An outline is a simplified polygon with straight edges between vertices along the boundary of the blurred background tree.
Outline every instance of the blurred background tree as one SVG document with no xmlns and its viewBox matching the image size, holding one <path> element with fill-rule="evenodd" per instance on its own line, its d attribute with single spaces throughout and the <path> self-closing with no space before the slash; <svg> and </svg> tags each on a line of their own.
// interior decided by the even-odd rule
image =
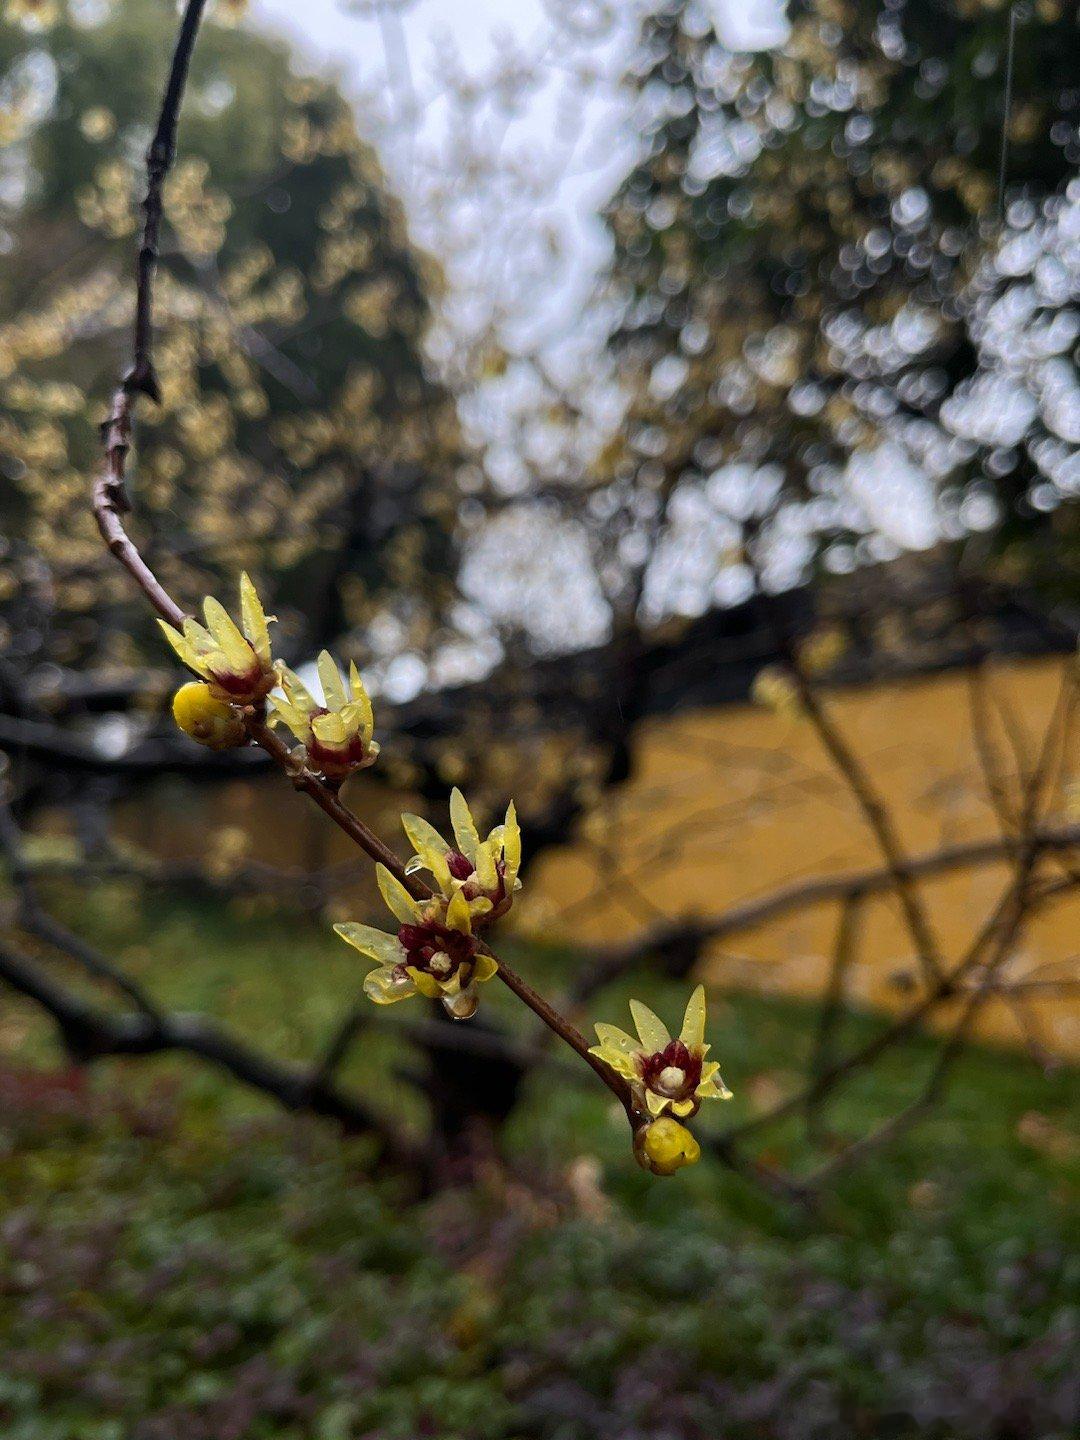
<svg viewBox="0 0 1080 1440">
<path fill-rule="evenodd" d="M 279 612 L 282 653 L 304 659 L 332 640 L 343 654 L 371 662 L 379 625 L 418 650 L 433 645 L 454 588 L 455 475 L 461 452 L 454 403 L 429 372 L 422 348 L 431 300 L 442 284 L 436 264 L 413 249 L 373 151 L 358 135 L 352 111 L 333 84 L 299 76 L 283 44 L 227 25 L 231 6 L 213 8 L 196 54 L 179 137 L 181 157 L 166 187 L 166 243 L 156 310 L 162 400 L 140 433 L 136 481 L 161 564 L 171 583 L 194 598 L 246 566 L 265 580 Z M 113 671 L 112 704 L 124 698 L 115 674 L 159 660 L 159 642 L 102 551 L 84 502 L 88 475 L 98 463 L 97 418 L 125 350 L 133 301 L 128 276 L 137 230 L 142 160 L 175 27 L 174 12 L 158 0 L 118 0 L 111 4 L 57 6 L 37 24 L 7 9 L 0 25 L 0 117 L 6 149 L 0 206 L 4 259 L 0 298 L 0 464 L 3 474 L 3 707 L 16 715 L 62 714 L 66 697 L 105 667 Z"/>
<path fill-rule="evenodd" d="M 1080 102 L 1075 8 L 1053 0 L 1010 6 L 995 0 L 797 0 L 787 7 L 789 34 L 777 47 L 753 54 L 729 48 L 702 0 L 671 0 L 649 8 L 627 80 L 638 97 L 643 153 L 606 211 L 615 246 L 611 281 L 621 310 L 611 339 L 633 399 L 617 474 L 646 492 L 675 487 L 738 543 L 740 522 L 753 522 L 758 564 L 773 589 L 894 557 L 903 546 L 954 545 L 957 566 L 989 578 L 1035 585 L 1053 597 L 1077 597 L 1077 443 L 1080 439 L 1074 306 L 1080 287 L 1075 241 Z M 715 580 L 717 598 L 752 584 L 737 552 Z"/>
<path fill-rule="evenodd" d="M 508 33 L 482 62 L 471 49 L 476 1 L 447 0 L 466 46 L 441 45 L 426 76 L 406 43 L 422 0 L 312 1 L 290 18 L 306 46 L 321 17 L 337 63 L 356 12 L 372 23 L 340 85 L 301 76 L 292 50 L 258 30 L 282 5 L 210 0 L 183 109 L 155 305 L 161 407 L 140 403 L 130 468 L 135 538 L 185 607 L 250 567 L 279 617 L 276 651 L 302 668 L 325 643 L 372 681 L 381 758 L 341 798 L 393 845 L 402 809 L 423 808 L 444 829 L 451 782 L 490 817 L 513 795 L 524 820 L 525 884 L 496 946 L 585 1031 L 643 997 L 672 1021 L 698 979 L 710 988 L 709 1037 L 735 1098 L 698 1124 L 703 1162 L 664 1188 L 632 1166 L 624 1120 L 605 1088 L 498 983 L 466 1026 L 417 1000 L 376 1011 L 331 920 L 386 921 L 361 856 L 252 749 L 207 756 L 174 730 L 166 703 L 179 674 L 89 518 L 100 419 L 129 353 L 142 165 L 178 22 L 172 0 L 0 0 L 0 1092 L 0 1431 L 16 1440 L 219 1440 L 225 1435 L 803 1439 L 1056 1440 L 1075 1431 L 1075 1194 L 1077 785 L 1076 682 L 1077 27 L 1063 7 L 958 0 L 797 0 L 772 6 L 771 48 L 748 52 L 745 0 L 542 0 L 543 40 Z M 588 138 L 603 154 L 603 236 L 568 304 L 549 293 L 561 257 L 545 191 L 590 162 Z M 590 106 L 626 62 L 614 145 Z M 559 101 L 522 141 L 514 125 L 557 76 Z M 514 293 L 540 324 L 514 328 Z"/>
</svg>

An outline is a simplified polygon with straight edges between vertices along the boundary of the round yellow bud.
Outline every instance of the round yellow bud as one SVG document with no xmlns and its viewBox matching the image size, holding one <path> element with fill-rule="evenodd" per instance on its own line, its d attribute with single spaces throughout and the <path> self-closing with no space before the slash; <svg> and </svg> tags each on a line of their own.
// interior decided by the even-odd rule
<svg viewBox="0 0 1080 1440">
<path fill-rule="evenodd" d="M 207 683 L 192 681 L 181 686 L 173 696 L 172 710 L 175 721 L 182 731 L 200 744 L 215 751 L 241 746 L 247 738 L 242 718 L 235 709 L 215 696 Z"/>
<path fill-rule="evenodd" d="M 638 1163 L 655 1174 L 664 1176 L 673 1174 L 682 1167 L 696 1163 L 701 1156 L 700 1146 L 688 1129 L 672 1118 L 665 1116 L 650 1122 L 639 1130 L 635 1137 L 635 1153 Z"/>
</svg>

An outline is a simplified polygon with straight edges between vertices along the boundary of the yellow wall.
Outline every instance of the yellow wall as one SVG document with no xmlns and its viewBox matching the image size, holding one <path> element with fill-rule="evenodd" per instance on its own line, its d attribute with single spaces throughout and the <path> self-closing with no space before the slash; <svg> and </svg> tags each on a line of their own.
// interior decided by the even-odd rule
<svg viewBox="0 0 1080 1440">
<path fill-rule="evenodd" d="M 531 870 L 514 919 L 526 933 L 604 944 L 633 937 L 664 918 L 712 914 L 795 881 L 879 864 L 863 819 L 806 722 L 746 704 L 664 718 L 642 725 L 636 738 L 635 777 L 584 824 L 572 845 L 544 855 Z M 998 833 L 972 744 L 966 678 L 951 674 L 825 694 L 829 709 L 889 800 L 904 845 L 912 855 Z M 193 794 L 190 787 L 162 790 L 126 810 L 122 831 L 148 853 L 196 857 L 228 868 L 242 857 L 311 870 L 343 863 L 340 914 L 376 916 L 380 907 L 368 868 L 308 801 L 271 777 L 264 783 L 239 782 Z M 809 995 L 821 993 L 836 926 L 836 905 L 821 905 L 717 944 L 708 955 L 703 974 L 718 987 L 744 986 Z M 913 971 L 911 948 L 893 898 L 868 901 L 849 993 L 856 1002 L 893 1009 L 906 998 L 894 980 Z M 958 957 L 1009 881 L 1005 865 L 976 868 L 921 884 L 944 952 Z M 1057 696 L 1061 661 L 1046 660 L 999 667 L 993 679 L 1033 751 Z M 1024 970 L 1068 960 L 1080 951 L 1080 890 L 1035 920 L 1017 944 L 1013 964 Z M 1026 1004 L 1023 1023 L 1049 1052 L 1080 1056 L 1080 997 L 1073 995 Z M 398 814 L 414 802 L 385 785 L 378 766 L 350 787 L 348 801 L 384 836 L 401 841 Z M 981 1034 L 1014 1044 L 1025 1040 L 1020 1018 L 1007 1005 L 995 1001 L 986 1011 Z M 1080 780 L 1076 745 L 1064 764 L 1051 819 L 1066 819 L 1070 779 Z"/>
<path fill-rule="evenodd" d="M 522 918 L 553 934 L 604 944 L 637 935 L 663 917 L 710 915 L 794 881 L 879 863 L 865 823 L 806 721 L 747 705 L 661 718 L 642 727 L 637 740 L 635 777 L 607 809 L 605 823 L 593 816 L 576 845 L 543 858 L 530 877 L 530 902 Z M 911 855 L 998 834 L 972 741 L 967 678 L 959 672 L 827 694 L 829 709 L 887 797 L 905 847 Z M 837 907 L 825 904 L 717 944 L 708 956 L 704 975 L 718 985 L 747 985 L 800 994 L 820 994 L 836 929 Z M 912 948 L 892 897 L 867 902 L 860 957 L 852 972 L 851 995 L 858 1002 L 893 1008 L 905 998 L 895 979 L 913 971 Z M 1009 881 L 1008 868 L 997 864 L 921 883 L 945 954 L 959 957 Z M 983 1036 L 1021 1043 L 1035 1035 L 1048 1051 L 1080 1055 L 1080 998 L 1045 995 L 1025 1002 L 1023 1016 L 1002 1001 L 989 1004 L 982 1026 Z M 1014 739 L 1033 754 L 1059 692 L 1061 661 L 1043 660 L 997 668 L 992 685 L 1015 718 Z M 1019 939 L 1010 962 L 1018 972 L 1070 960 L 1080 949 L 1080 890 L 1039 916 Z M 1072 777 L 1080 778 L 1076 745 L 1070 745 L 1049 817 L 1065 821 Z"/>
</svg>

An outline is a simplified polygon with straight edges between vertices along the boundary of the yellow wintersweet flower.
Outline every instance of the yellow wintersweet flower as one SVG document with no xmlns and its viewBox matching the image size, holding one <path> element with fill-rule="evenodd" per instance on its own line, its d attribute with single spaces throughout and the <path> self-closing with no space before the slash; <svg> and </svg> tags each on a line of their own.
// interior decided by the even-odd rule
<svg viewBox="0 0 1080 1440">
<path fill-rule="evenodd" d="M 376 1004 L 390 1004 L 418 993 L 430 999 L 439 998 L 450 1017 L 465 1020 L 474 1014 L 478 1004 L 477 985 L 492 978 L 499 969 L 494 959 L 478 952 L 478 941 L 473 933 L 468 900 L 458 891 L 449 901 L 440 897 L 418 902 L 383 864 L 376 866 L 378 885 L 386 904 L 400 924 L 395 935 L 353 922 L 335 925 L 335 931 L 364 956 L 378 962 L 364 982 L 364 990 Z"/>
<path fill-rule="evenodd" d="M 600 1043 L 589 1050 L 630 1083 L 636 1097 L 653 1116 L 668 1112 L 681 1118 L 695 1114 L 704 1098 L 729 1099 L 732 1095 L 718 1075 L 718 1063 L 704 1061 L 710 1047 L 704 1042 L 706 1007 L 703 986 L 698 985 L 687 1003 L 680 1038 L 674 1040 L 661 1020 L 645 1004 L 631 999 L 630 1008 L 638 1033 L 638 1041 L 616 1026 L 599 1023 L 594 1027 Z"/>
<path fill-rule="evenodd" d="M 518 877 L 521 859 L 521 834 L 513 801 L 508 805 L 503 823 L 492 829 L 486 840 L 481 841 L 474 819 L 461 791 L 456 786 L 451 792 L 450 815 L 456 843 L 451 846 L 434 827 L 416 814 L 403 814 L 401 822 L 415 853 L 405 867 L 408 874 L 424 869 L 430 871 L 445 900 L 461 894 L 467 902 L 473 921 L 486 924 L 507 912 L 521 883 Z"/>
<path fill-rule="evenodd" d="M 283 723 L 305 747 L 310 764 L 329 779 L 340 780 L 353 771 L 371 765 L 378 756 L 380 747 L 373 740 L 373 714 L 371 702 L 355 664 L 350 664 L 348 689 L 344 684 L 335 662 L 326 650 L 318 658 L 317 667 L 325 701 L 320 706 L 295 673 L 282 664 L 277 666 L 284 699 L 271 696 L 271 723 Z"/>
<path fill-rule="evenodd" d="M 642 1167 L 658 1175 L 667 1176 L 686 1166 L 696 1163 L 700 1157 L 700 1146 L 688 1129 L 672 1118 L 664 1116 L 641 1127 L 635 1135 L 635 1156 Z"/>
<path fill-rule="evenodd" d="M 216 697 L 208 684 L 200 681 L 190 681 L 176 691 L 172 703 L 173 716 L 179 728 L 198 743 L 212 750 L 222 750 L 239 746 L 245 743 L 247 736 L 242 716 L 234 707 Z"/>
<path fill-rule="evenodd" d="M 208 684 L 217 698 L 239 706 L 260 702 L 278 681 L 272 663 L 267 619 L 254 586 L 247 574 L 240 577 L 241 631 L 216 599 L 207 596 L 204 601 L 205 626 L 190 617 L 184 619 L 181 632 L 162 620 L 158 622 L 170 644 L 182 662 Z"/>
</svg>

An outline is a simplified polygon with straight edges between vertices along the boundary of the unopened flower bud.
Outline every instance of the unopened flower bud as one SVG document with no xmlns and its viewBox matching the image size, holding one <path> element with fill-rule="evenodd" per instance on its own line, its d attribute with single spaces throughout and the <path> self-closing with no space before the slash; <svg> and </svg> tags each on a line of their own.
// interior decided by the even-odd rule
<svg viewBox="0 0 1080 1440">
<path fill-rule="evenodd" d="M 179 728 L 198 743 L 212 750 L 222 750 L 236 747 L 245 743 L 246 733 L 242 718 L 231 706 L 216 697 L 207 683 L 192 681 L 178 688 L 173 698 L 172 713 Z"/>
<path fill-rule="evenodd" d="M 635 1156 L 641 1166 L 655 1174 L 663 1176 L 671 1175 L 681 1168 L 696 1163 L 700 1157 L 700 1146 L 688 1129 L 672 1118 L 664 1116 L 645 1125 L 638 1130 L 635 1137 Z"/>
</svg>

